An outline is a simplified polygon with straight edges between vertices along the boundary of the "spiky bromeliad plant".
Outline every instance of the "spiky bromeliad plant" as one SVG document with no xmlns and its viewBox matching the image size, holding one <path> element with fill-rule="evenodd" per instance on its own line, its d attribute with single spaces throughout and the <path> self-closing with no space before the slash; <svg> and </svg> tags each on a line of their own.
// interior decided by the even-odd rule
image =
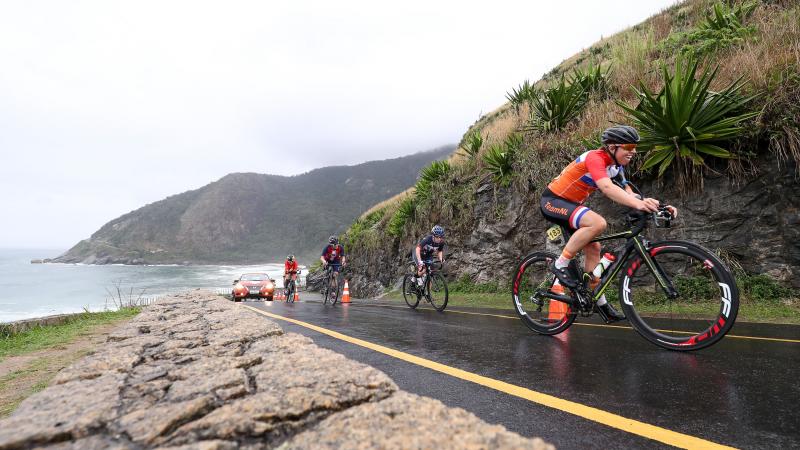
<svg viewBox="0 0 800 450">
<path fill-rule="evenodd" d="M 446 161 L 435 161 L 421 170 L 419 178 L 415 186 L 416 195 L 418 199 L 425 200 L 431 197 L 433 183 L 444 178 L 450 172 L 451 168 L 450 164 Z"/>
<path fill-rule="evenodd" d="M 575 68 L 569 82 L 574 85 L 580 85 L 583 89 L 586 95 L 594 93 L 604 96 L 607 92 L 611 68 L 609 65 L 604 72 L 599 65 L 590 64 L 586 69 Z"/>
<path fill-rule="evenodd" d="M 658 177 L 662 176 L 673 163 L 677 163 L 678 169 L 676 174 L 680 182 L 692 182 L 699 173 L 696 169 L 704 165 L 704 159 L 708 157 L 731 158 L 735 156 L 722 145 L 741 134 L 742 128 L 738 125 L 743 121 L 756 116 L 758 112 L 743 112 L 746 106 L 755 96 L 742 96 L 740 92 L 745 83 L 741 77 L 719 92 L 710 91 L 709 87 L 716 75 L 718 68 L 704 70 L 700 77 L 696 78 L 699 60 L 678 58 L 676 60 L 674 73 L 670 74 L 666 66 L 661 67 L 665 85 L 658 93 L 651 92 L 642 82 L 637 92 L 641 102 L 635 107 L 619 102 L 640 132 L 642 139 L 638 148 L 645 152 L 645 158 L 641 169 L 646 170 L 658 166 Z"/>
<path fill-rule="evenodd" d="M 413 195 L 405 198 L 400 204 L 388 224 L 388 233 L 394 237 L 398 237 L 402 235 L 404 228 L 409 221 L 414 221 L 416 213 L 416 199 Z"/>
<path fill-rule="evenodd" d="M 578 83 L 568 83 L 562 76 L 558 84 L 531 99 L 531 115 L 528 126 L 523 130 L 543 133 L 560 130 L 583 111 L 588 99 L 582 86 Z"/>
<path fill-rule="evenodd" d="M 464 154 L 471 160 L 476 158 L 483 144 L 483 139 L 479 131 L 474 131 L 466 138 L 464 144 L 460 147 Z"/>
<path fill-rule="evenodd" d="M 497 183 L 503 186 L 508 186 L 511 180 L 511 175 L 513 171 L 513 163 L 517 152 L 522 144 L 522 137 L 514 133 L 507 137 L 502 145 L 496 144 L 491 147 L 483 156 L 483 161 L 485 165 L 484 170 L 492 175 L 493 180 Z"/>
<path fill-rule="evenodd" d="M 714 4 L 712 10 L 708 12 L 704 20 L 699 23 L 696 28 L 683 32 L 677 32 L 670 35 L 661 45 L 662 49 L 671 52 L 677 50 L 684 54 L 699 56 L 711 53 L 743 42 L 756 33 L 757 28 L 753 26 L 744 26 L 745 21 L 759 5 L 759 1 L 749 1 L 733 7 L 721 2 Z"/>
<path fill-rule="evenodd" d="M 518 113 L 521 105 L 528 103 L 536 96 L 538 95 L 535 87 L 530 84 L 529 80 L 525 80 L 518 88 L 512 88 L 512 91 L 506 94 L 506 97 Z"/>
</svg>

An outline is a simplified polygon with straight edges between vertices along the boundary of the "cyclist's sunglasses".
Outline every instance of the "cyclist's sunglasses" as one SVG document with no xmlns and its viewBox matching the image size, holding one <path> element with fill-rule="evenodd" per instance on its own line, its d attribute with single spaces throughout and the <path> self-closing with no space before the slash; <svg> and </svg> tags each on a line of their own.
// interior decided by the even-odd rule
<svg viewBox="0 0 800 450">
<path fill-rule="evenodd" d="M 637 144 L 630 143 L 628 144 L 614 144 L 614 145 L 627 151 L 631 151 L 636 149 L 637 145 Z"/>
</svg>

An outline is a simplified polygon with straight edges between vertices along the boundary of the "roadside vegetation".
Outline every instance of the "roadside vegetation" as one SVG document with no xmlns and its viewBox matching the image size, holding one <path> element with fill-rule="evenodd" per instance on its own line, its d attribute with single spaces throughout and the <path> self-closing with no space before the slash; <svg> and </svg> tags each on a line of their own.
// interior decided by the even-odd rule
<svg viewBox="0 0 800 450">
<path fill-rule="evenodd" d="M 41 326 L 19 333 L 12 333 L 8 327 L 0 325 L 0 418 L 9 415 L 21 401 L 31 395 L 44 389 L 59 370 L 71 364 L 91 352 L 95 346 L 90 340 L 98 334 L 134 317 L 142 310 L 137 307 L 126 308 L 115 311 L 89 312 L 77 314 L 69 318 L 67 322 L 59 325 Z"/>
<path fill-rule="evenodd" d="M 536 82 L 526 80 L 506 92 L 508 103 L 481 118 L 467 130 L 458 149 L 451 157 L 446 171 L 432 166 L 423 171 L 415 188 L 375 207 L 353 224 L 344 236 L 351 255 L 392 254 L 427 232 L 434 223 L 441 223 L 454 235 L 471 233 L 478 190 L 490 185 L 496 199 L 501 192 L 522 194 L 540 191 L 570 160 L 587 149 L 598 148 L 600 132 L 612 123 L 634 124 L 644 136 L 633 169 L 636 179 L 677 186 L 682 197 L 702 195 L 704 176 L 725 176 L 733 183 L 741 183 L 757 174 L 759 159 L 775 159 L 788 166 L 800 163 L 800 4 L 795 1 L 729 1 L 689 0 L 668 8 L 640 24 L 603 40 L 565 61 Z M 743 300 L 742 316 L 763 307 L 797 312 L 796 293 L 780 297 L 794 301 L 764 302 L 755 293 L 751 305 Z M 485 296 L 490 304 L 492 293 L 470 292 L 474 296 Z M 755 274 L 743 274 L 740 280 L 750 280 Z M 457 303 L 461 292 L 456 288 L 454 298 Z"/>
</svg>

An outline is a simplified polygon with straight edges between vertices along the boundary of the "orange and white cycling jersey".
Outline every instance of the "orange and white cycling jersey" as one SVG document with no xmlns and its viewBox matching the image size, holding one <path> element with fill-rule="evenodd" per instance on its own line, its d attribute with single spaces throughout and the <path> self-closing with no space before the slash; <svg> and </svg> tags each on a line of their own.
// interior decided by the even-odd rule
<svg viewBox="0 0 800 450">
<path fill-rule="evenodd" d="M 624 168 L 615 164 L 611 156 L 604 149 L 598 149 L 585 152 L 572 162 L 548 185 L 548 189 L 556 196 L 577 203 L 583 203 L 591 193 L 598 189 L 596 181 L 607 177 L 609 178 L 620 177 L 624 180 Z"/>
</svg>

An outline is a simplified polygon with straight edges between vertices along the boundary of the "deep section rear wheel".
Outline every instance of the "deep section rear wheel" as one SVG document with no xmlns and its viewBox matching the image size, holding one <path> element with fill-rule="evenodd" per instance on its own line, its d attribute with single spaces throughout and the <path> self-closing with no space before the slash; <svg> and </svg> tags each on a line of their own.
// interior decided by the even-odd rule
<svg viewBox="0 0 800 450">
<path fill-rule="evenodd" d="M 571 297 L 571 292 L 565 288 L 562 295 L 560 285 L 554 287 L 556 278 L 549 268 L 551 262 L 556 258 L 555 254 L 544 252 L 536 252 L 528 255 L 521 261 L 512 279 L 512 298 L 515 310 L 522 321 L 532 330 L 540 334 L 553 335 L 563 332 L 574 322 L 576 315 L 567 303 L 545 297 L 543 294 L 550 293 Z"/>
<path fill-rule="evenodd" d="M 333 284 L 333 279 L 332 277 L 329 273 L 325 280 L 324 293 L 324 304 L 326 304 L 333 299 L 332 298 L 333 293 L 331 288 Z"/>
<path fill-rule="evenodd" d="M 410 274 L 406 274 L 404 277 L 402 286 L 404 299 L 408 306 L 412 308 L 412 309 L 417 307 L 420 300 L 420 296 L 417 289 L 415 277 Z"/>
<path fill-rule="evenodd" d="M 656 268 L 665 280 L 671 282 L 678 294 L 678 298 L 670 299 L 640 256 L 633 254 L 621 272 L 619 293 L 623 310 L 634 329 L 645 338 L 656 345 L 664 348 L 683 351 L 700 349 L 715 344 L 731 329 L 737 316 L 739 304 L 739 292 L 732 274 L 722 261 L 706 249 L 693 243 L 678 241 L 651 243 L 647 248 Z"/>
<path fill-rule="evenodd" d="M 448 301 L 448 288 L 444 277 L 438 273 L 432 273 L 427 277 L 426 296 L 432 305 L 436 310 L 441 312 L 446 308 Z"/>
</svg>

